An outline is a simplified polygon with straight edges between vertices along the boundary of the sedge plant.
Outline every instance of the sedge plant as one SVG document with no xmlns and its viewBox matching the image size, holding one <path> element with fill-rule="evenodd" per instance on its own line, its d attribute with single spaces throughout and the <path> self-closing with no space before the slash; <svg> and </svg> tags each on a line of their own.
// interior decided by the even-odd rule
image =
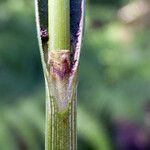
<svg viewBox="0 0 150 150">
<path fill-rule="evenodd" d="M 45 150 L 77 150 L 76 122 L 76 116 L 77 112 L 76 108 L 77 104 L 77 80 L 79 64 L 81 44 L 82 42 L 82 36 L 83 32 L 85 0 L 35 0 L 36 23 L 37 27 L 39 45 L 44 75 L 45 80 L 46 96 L 46 124 L 45 133 Z"/>
</svg>

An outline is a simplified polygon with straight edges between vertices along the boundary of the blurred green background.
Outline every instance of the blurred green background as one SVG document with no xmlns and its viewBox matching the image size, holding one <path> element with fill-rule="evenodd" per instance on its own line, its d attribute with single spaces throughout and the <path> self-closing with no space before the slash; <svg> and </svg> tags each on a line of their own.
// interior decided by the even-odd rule
<svg viewBox="0 0 150 150">
<path fill-rule="evenodd" d="M 87 4 L 85 36 L 81 57 L 80 73 L 78 91 L 78 150 L 150 150 L 150 35 L 150 2 L 146 0 L 88 0 Z M 34 13 L 34 2 L 30 0 L 1 0 L 0 3 L 0 150 L 44 150 L 44 121 L 45 103 L 44 82 L 36 33 Z"/>
</svg>

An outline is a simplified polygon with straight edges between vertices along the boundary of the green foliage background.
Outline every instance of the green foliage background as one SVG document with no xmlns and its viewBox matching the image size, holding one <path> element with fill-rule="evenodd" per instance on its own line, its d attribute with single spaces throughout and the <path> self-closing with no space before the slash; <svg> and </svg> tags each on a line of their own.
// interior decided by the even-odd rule
<svg viewBox="0 0 150 150">
<path fill-rule="evenodd" d="M 119 150 L 118 147 L 116 131 L 118 126 L 118 121 L 123 120 L 136 124 L 144 129 L 149 134 L 149 124 L 145 121 L 147 117 L 147 109 L 145 110 L 149 106 L 150 94 L 150 45 L 149 38 L 150 32 L 147 26 L 144 25 L 138 29 L 138 23 L 130 27 L 119 20 L 116 14 L 120 8 L 129 2 L 128 0 L 116 0 L 115 2 L 111 0 L 90 0 L 87 4 L 87 10 L 85 36 L 81 57 L 78 96 L 78 150 Z M 45 105 L 44 82 L 36 33 L 34 14 L 34 2 L 30 0 L 1 0 L 0 3 L 0 150 L 44 150 L 44 117 Z"/>
</svg>

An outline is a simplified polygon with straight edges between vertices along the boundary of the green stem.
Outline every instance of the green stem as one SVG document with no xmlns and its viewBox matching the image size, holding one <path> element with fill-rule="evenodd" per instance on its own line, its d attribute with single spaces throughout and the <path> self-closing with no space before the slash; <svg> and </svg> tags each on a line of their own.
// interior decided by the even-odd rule
<svg viewBox="0 0 150 150">
<path fill-rule="evenodd" d="M 75 150 L 77 149 L 76 138 L 76 87 L 73 91 L 72 96 L 70 102 L 68 106 L 65 110 L 61 111 L 59 109 L 57 104 L 58 100 L 54 97 L 56 96 L 51 96 L 47 93 L 49 93 L 49 91 L 47 91 L 46 114 L 46 145 L 45 150 Z"/>
<path fill-rule="evenodd" d="M 46 135 L 45 150 L 76 150 L 76 85 L 76 81 L 70 83 L 70 71 L 71 67 L 70 56 L 70 0 L 48 0 L 48 28 L 49 32 L 48 53 L 47 69 L 46 78 L 46 91 L 47 95 L 46 110 Z"/>
<path fill-rule="evenodd" d="M 46 127 L 45 134 L 45 150 L 77 150 L 76 137 L 76 102 L 77 104 L 76 96 L 77 78 L 79 61 L 81 45 L 82 35 L 83 30 L 84 10 L 85 0 L 35 0 L 37 30 L 40 50 L 43 68 L 45 81 L 46 91 Z M 70 36 L 75 37 L 78 33 L 78 36 L 70 42 Z M 70 49 L 71 47 L 74 54 L 72 57 Z M 70 12 L 70 1 L 73 7 Z M 70 14 L 71 12 L 71 22 L 70 19 Z M 70 32 L 70 26 L 72 27 Z M 48 30 L 48 36 L 47 33 L 47 28 Z"/>
<path fill-rule="evenodd" d="M 49 50 L 62 50 L 67 49 L 65 50 L 70 50 L 70 0 L 48 0 L 48 18 L 49 36 L 50 37 L 49 44 Z"/>
</svg>

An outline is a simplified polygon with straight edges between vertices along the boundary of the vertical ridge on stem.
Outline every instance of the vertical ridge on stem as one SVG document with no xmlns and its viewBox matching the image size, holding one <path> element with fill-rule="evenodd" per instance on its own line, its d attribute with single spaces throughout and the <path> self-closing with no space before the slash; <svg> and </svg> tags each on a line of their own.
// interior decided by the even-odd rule
<svg viewBox="0 0 150 150">
<path fill-rule="evenodd" d="M 53 107 L 51 111 L 52 115 L 51 113 L 50 115 L 48 111 L 47 118 L 47 136 L 46 134 L 48 141 L 47 139 L 46 146 L 46 150 L 76 150 L 76 126 L 74 120 L 75 122 L 76 115 L 76 111 L 74 111 L 74 109 L 76 101 L 76 97 L 74 97 L 75 95 L 73 96 L 73 100 L 74 99 L 70 104 L 66 110 L 62 112 L 59 112 L 56 106 L 53 105 Z M 51 103 L 52 105 L 54 99 L 55 98 L 51 97 L 49 103 Z"/>
</svg>

